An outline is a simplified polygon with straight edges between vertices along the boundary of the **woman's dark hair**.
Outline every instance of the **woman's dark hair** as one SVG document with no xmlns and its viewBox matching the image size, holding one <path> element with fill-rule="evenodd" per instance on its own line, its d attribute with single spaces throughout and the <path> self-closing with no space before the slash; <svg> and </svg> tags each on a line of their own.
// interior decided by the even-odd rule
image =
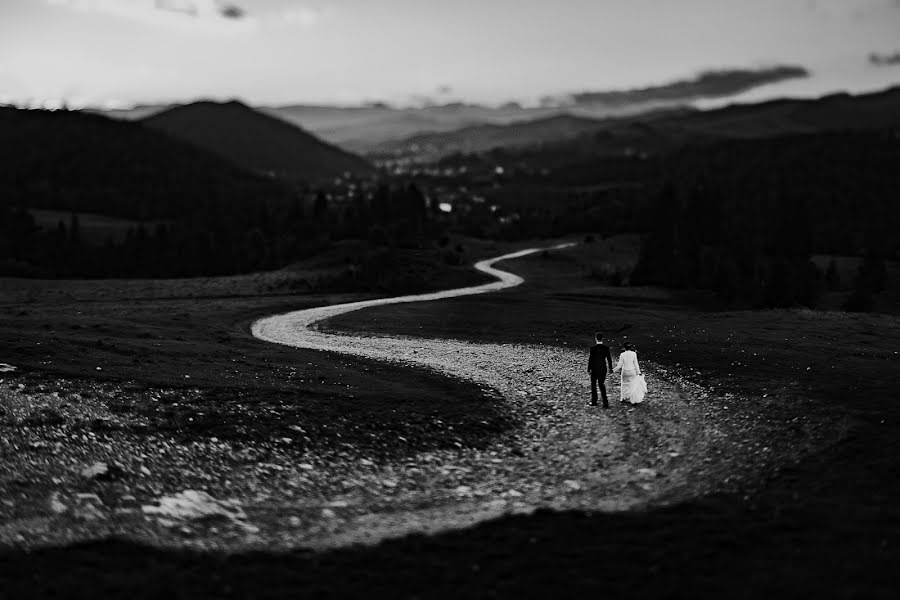
<svg viewBox="0 0 900 600">
<path fill-rule="evenodd" d="M 623 345 L 623 349 L 627 351 L 630 350 L 632 350 L 632 344 L 629 342 L 625 342 Z"/>
</svg>

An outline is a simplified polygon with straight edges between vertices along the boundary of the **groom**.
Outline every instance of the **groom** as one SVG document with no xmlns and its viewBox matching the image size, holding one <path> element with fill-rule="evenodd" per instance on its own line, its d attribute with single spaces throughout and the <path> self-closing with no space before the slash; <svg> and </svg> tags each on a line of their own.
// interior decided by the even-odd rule
<svg viewBox="0 0 900 600">
<path fill-rule="evenodd" d="M 588 371 L 590 374 L 591 382 L 592 400 L 590 404 L 593 406 L 597 405 L 597 390 L 598 384 L 600 389 L 604 408 L 609 408 L 605 383 L 607 372 L 612 370 L 611 354 L 609 348 L 603 344 L 603 334 L 598 332 L 595 335 L 596 344 L 591 347 L 589 356 Z"/>
</svg>

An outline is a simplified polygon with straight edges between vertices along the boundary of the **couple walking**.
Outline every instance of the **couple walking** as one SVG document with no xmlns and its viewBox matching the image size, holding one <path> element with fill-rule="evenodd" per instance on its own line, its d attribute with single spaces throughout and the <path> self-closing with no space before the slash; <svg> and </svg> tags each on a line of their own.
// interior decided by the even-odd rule
<svg viewBox="0 0 900 600">
<path fill-rule="evenodd" d="M 598 398 L 598 385 L 600 390 L 604 408 L 609 407 L 605 382 L 608 372 L 613 371 L 620 371 L 621 375 L 620 388 L 620 401 L 635 404 L 642 402 L 646 393 L 646 384 L 639 366 L 636 353 L 629 342 L 625 342 L 617 364 L 613 368 L 610 350 L 603 342 L 603 333 L 596 333 L 595 338 L 596 343 L 590 350 L 588 368 L 590 374 L 592 397 L 591 405 L 596 407 Z"/>
</svg>

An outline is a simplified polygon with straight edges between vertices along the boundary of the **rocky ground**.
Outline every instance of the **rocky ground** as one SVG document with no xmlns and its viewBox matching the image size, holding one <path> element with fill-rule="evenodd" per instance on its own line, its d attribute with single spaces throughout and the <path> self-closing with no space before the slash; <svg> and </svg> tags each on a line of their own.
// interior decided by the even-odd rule
<svg viewBox="0 0 900 600">
<path fill-rule="evenodd" d="M 144 404 L 186 420 L 205 418 L 194 397 L 203 391 L 67 381 L 43 382 L 10 376 L 0 384 L 0 476 L 4 489 L 0 512 L 0 542 L 30 548 L 119 535 L 154 544 L 226 549 L 311 547 L 315 548 L 372 542 L 413 532 L 452 529 L 504 514 L 530 512 L 540 508 L 612 511 L 670 503 L 716 491 L 751 490 L 765 475 L 842 436 L 843 424 L 838 417 L 826 417 L 790 389 L 761 398 L 717 394 L 688 383 L 676 373 L 645 364 L 650 393 L 644 405 L 631 406 L 619 403 L 611 380 L 612 408 L 589 407 L 582 353 L 551 347 L 318 334 L 371 357 L 391 356 L 395 361 L 436 370 L 452 377 L 467 376 L 482 385 L 487 401 L 502 404 L 510 416 L 509 426 L 491 436 L 435 422 L 433 428 L 394 432 L 411 451 L 385 456 L 355 444 L 318 444 L 301 425 L 292 426 L 292 434 L 254 440 L 210 437 L 188 440 L 154 426 L 153 411 L 128 411 L 138 395 Z M 416 451 L 432 436 L 453 439 L 455 450 Z"/>
</svg>

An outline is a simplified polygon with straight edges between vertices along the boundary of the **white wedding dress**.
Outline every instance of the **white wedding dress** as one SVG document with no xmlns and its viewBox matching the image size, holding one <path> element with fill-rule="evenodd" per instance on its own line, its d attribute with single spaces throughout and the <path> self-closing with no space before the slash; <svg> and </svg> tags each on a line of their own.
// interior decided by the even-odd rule
<svg viewBox="0 0 900 600">
<path fill-rule="evenodd" d="M 647 391 L 646 382 L 641 372 L 636 353 L 629 350 L 621 353 L 617 364 L 613 370 L 621 372 L 621 382 L 620 386 L 621 400 L 633 404 L 641 403 L 644 399 Z"/>
</svg>

